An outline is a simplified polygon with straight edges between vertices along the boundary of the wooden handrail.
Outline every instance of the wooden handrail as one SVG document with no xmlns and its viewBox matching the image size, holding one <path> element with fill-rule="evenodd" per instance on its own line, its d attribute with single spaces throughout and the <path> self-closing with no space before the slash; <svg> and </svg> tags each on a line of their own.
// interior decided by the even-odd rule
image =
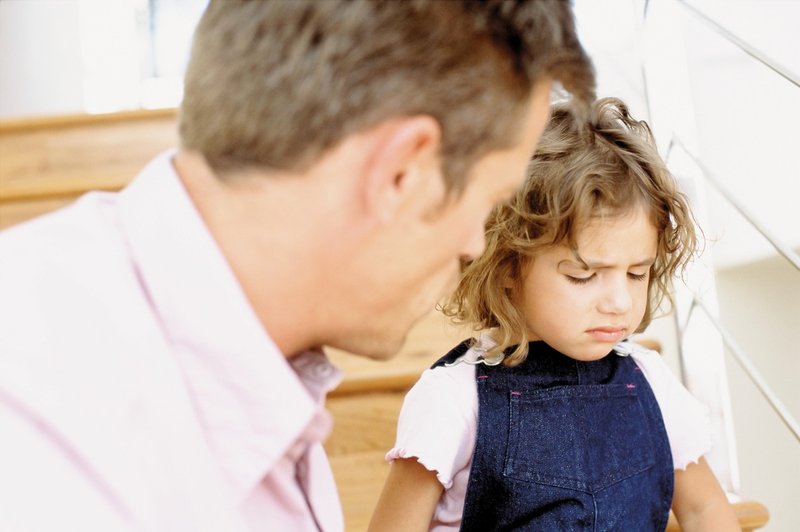
<svg viewBox="0 0 800 532">
<path fill-rule="evenodd" d="M 161 108 L 159 109 L 141 109 L 108 113 L 84 114 L 51 115 L 36 117 L 37 116 L 14 119 L 0 120 L 0 135 L 47 129 L 53 129 L 114 123 L 118 122 L 167 118 L 177 118 L 177 108 Z"/>
<path fill-rule="evenodd" d="M 0 202 L 29 202 L 76 197 L 90 190 L 116 191 L 123 187 L 158 153 L 177 144 L 176 109 L 157 109 L 95 115 L 75 115 L 32 118 L 0 122 Z"/>
<path fill-rule="evenodd" d="M 416 369 L 403 367 L 399 368 L 389 366 L 380 370 L 365 371 L 357 373 L 346 374 L 340 385 L 329 393 L 328 397 L 337 397 L 376 392 L 383 392 L 404 391 L 410 389 L 419 378 L 423 368 Z"/>
<path fill-rule="evenodd" d="M 78 196 L 91 190 L 112 191 L 120 191 L 131 179 L 127 177 L 119 178 L 110 177 L 102 179 L 80 178 L 76 177 L 69 180 L 60 181 L 43 179 L 35 182 L 18 182 L 3 184 L 0 188 L 0 202 L 15 201 L 25 201 L 54 198 Z"/>
</svg>

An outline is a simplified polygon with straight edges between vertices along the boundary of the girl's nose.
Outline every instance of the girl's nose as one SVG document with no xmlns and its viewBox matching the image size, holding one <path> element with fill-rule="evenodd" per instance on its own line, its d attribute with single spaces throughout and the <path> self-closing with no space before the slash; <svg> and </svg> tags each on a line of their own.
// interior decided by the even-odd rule
<svg viewBox="0 0 800 532">
<path fill-rule="evenodd" d="M 599 306 L 599 310 L 604 313 L 615 314 L 624 314 L 632 309 L 633 300 L 626 277 L 622 280 L 616 279 L 612 281 L 610 280 L 608 285 L 602 294 Z"/>
</svg>

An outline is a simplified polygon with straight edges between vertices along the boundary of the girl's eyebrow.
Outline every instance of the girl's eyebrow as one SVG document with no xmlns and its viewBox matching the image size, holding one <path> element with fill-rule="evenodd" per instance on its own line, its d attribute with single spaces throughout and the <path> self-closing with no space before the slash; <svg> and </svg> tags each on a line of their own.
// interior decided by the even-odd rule
<svg viewBox="0 0 800 532">
<path fill-rule="evenodd" d="M 595 270 L 612 268 L 616 265 L 595 261 L 587 262 L 579 258 L 574 260 L 570 259 L 565 259 L 559 262 L 557 266 L 559 267 L 563 266 L 574 267 L 584 270 L 594 269 Z M 655 257 L 650 257 L 629 266 L 630 267 L 648 267 L 653 265 L 655 261 Z"/>
</svg>

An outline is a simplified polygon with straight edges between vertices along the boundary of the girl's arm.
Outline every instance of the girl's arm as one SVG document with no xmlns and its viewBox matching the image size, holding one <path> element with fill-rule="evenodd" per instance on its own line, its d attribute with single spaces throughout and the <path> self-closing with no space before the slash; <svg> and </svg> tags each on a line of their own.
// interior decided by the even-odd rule
<svg viewBox="0 0 800 532">
<path fill-rule="evenodd" d="M 683 532 L 704 531 L 724 532 L 741 530 L 733 510 L 722 488 L 704 458 L 700 458 L 699 462 L 689 464 L 685 470 L 675 470 L 675 487 L 672 508 Z"/>
<path fill-rule="evenodd" d="M 428 470 L 415 459 L 397 459 L 392 462 L 389 474 L 368 528 L 368 532 L 382 532 L 398 531 L 406 532 L 428 532 L 436 505 L 444 489 L 434 472 Z"/>
</svg>

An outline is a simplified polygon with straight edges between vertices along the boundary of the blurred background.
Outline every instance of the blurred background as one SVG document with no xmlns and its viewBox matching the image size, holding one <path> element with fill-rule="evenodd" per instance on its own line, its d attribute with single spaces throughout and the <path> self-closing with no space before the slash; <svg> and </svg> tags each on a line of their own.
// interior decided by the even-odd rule
<svg viewBox="0 0 800 532">
<path fill-rule="evenodd" d="M 800 414 L 800 257 L 800 24 L 800 0 L 577 0 L 573 2 L 582 41 L 596 64 L 600 96 L 617 96 L 628 102 L 634 115 L 650 122 L 667 163 L 692 201 L 706 240 L 703 256 L 677 285 L 677 312 L 656 321 L 646 334 L 663 344 L 662 352 L 690 389 L 711 408 L 716 448 L 710 462 L 733 499 L 754 500 L 763 503 L 772 515 L 765 531 L 800 530 L 800 430 L 796 421 Z M 171 121 L 182 94 L 181 80 L 194 27 L 207 2 L 203 0 L 1 0 L 0 5 L 0 203 L 34 201 L 18 188 L 21 164 L 12 168 L 13 147 L 2 137 L 59 122 L 57 117 L 133 113 L 150 109 L 166 109 Z M 65 149 L 61 140 L 55 142 L 44 149 Z M 69 199 L 62 190 L 57 203 Z M 18 220 L 6 218 L 5 226 Z"/>
</svg>

